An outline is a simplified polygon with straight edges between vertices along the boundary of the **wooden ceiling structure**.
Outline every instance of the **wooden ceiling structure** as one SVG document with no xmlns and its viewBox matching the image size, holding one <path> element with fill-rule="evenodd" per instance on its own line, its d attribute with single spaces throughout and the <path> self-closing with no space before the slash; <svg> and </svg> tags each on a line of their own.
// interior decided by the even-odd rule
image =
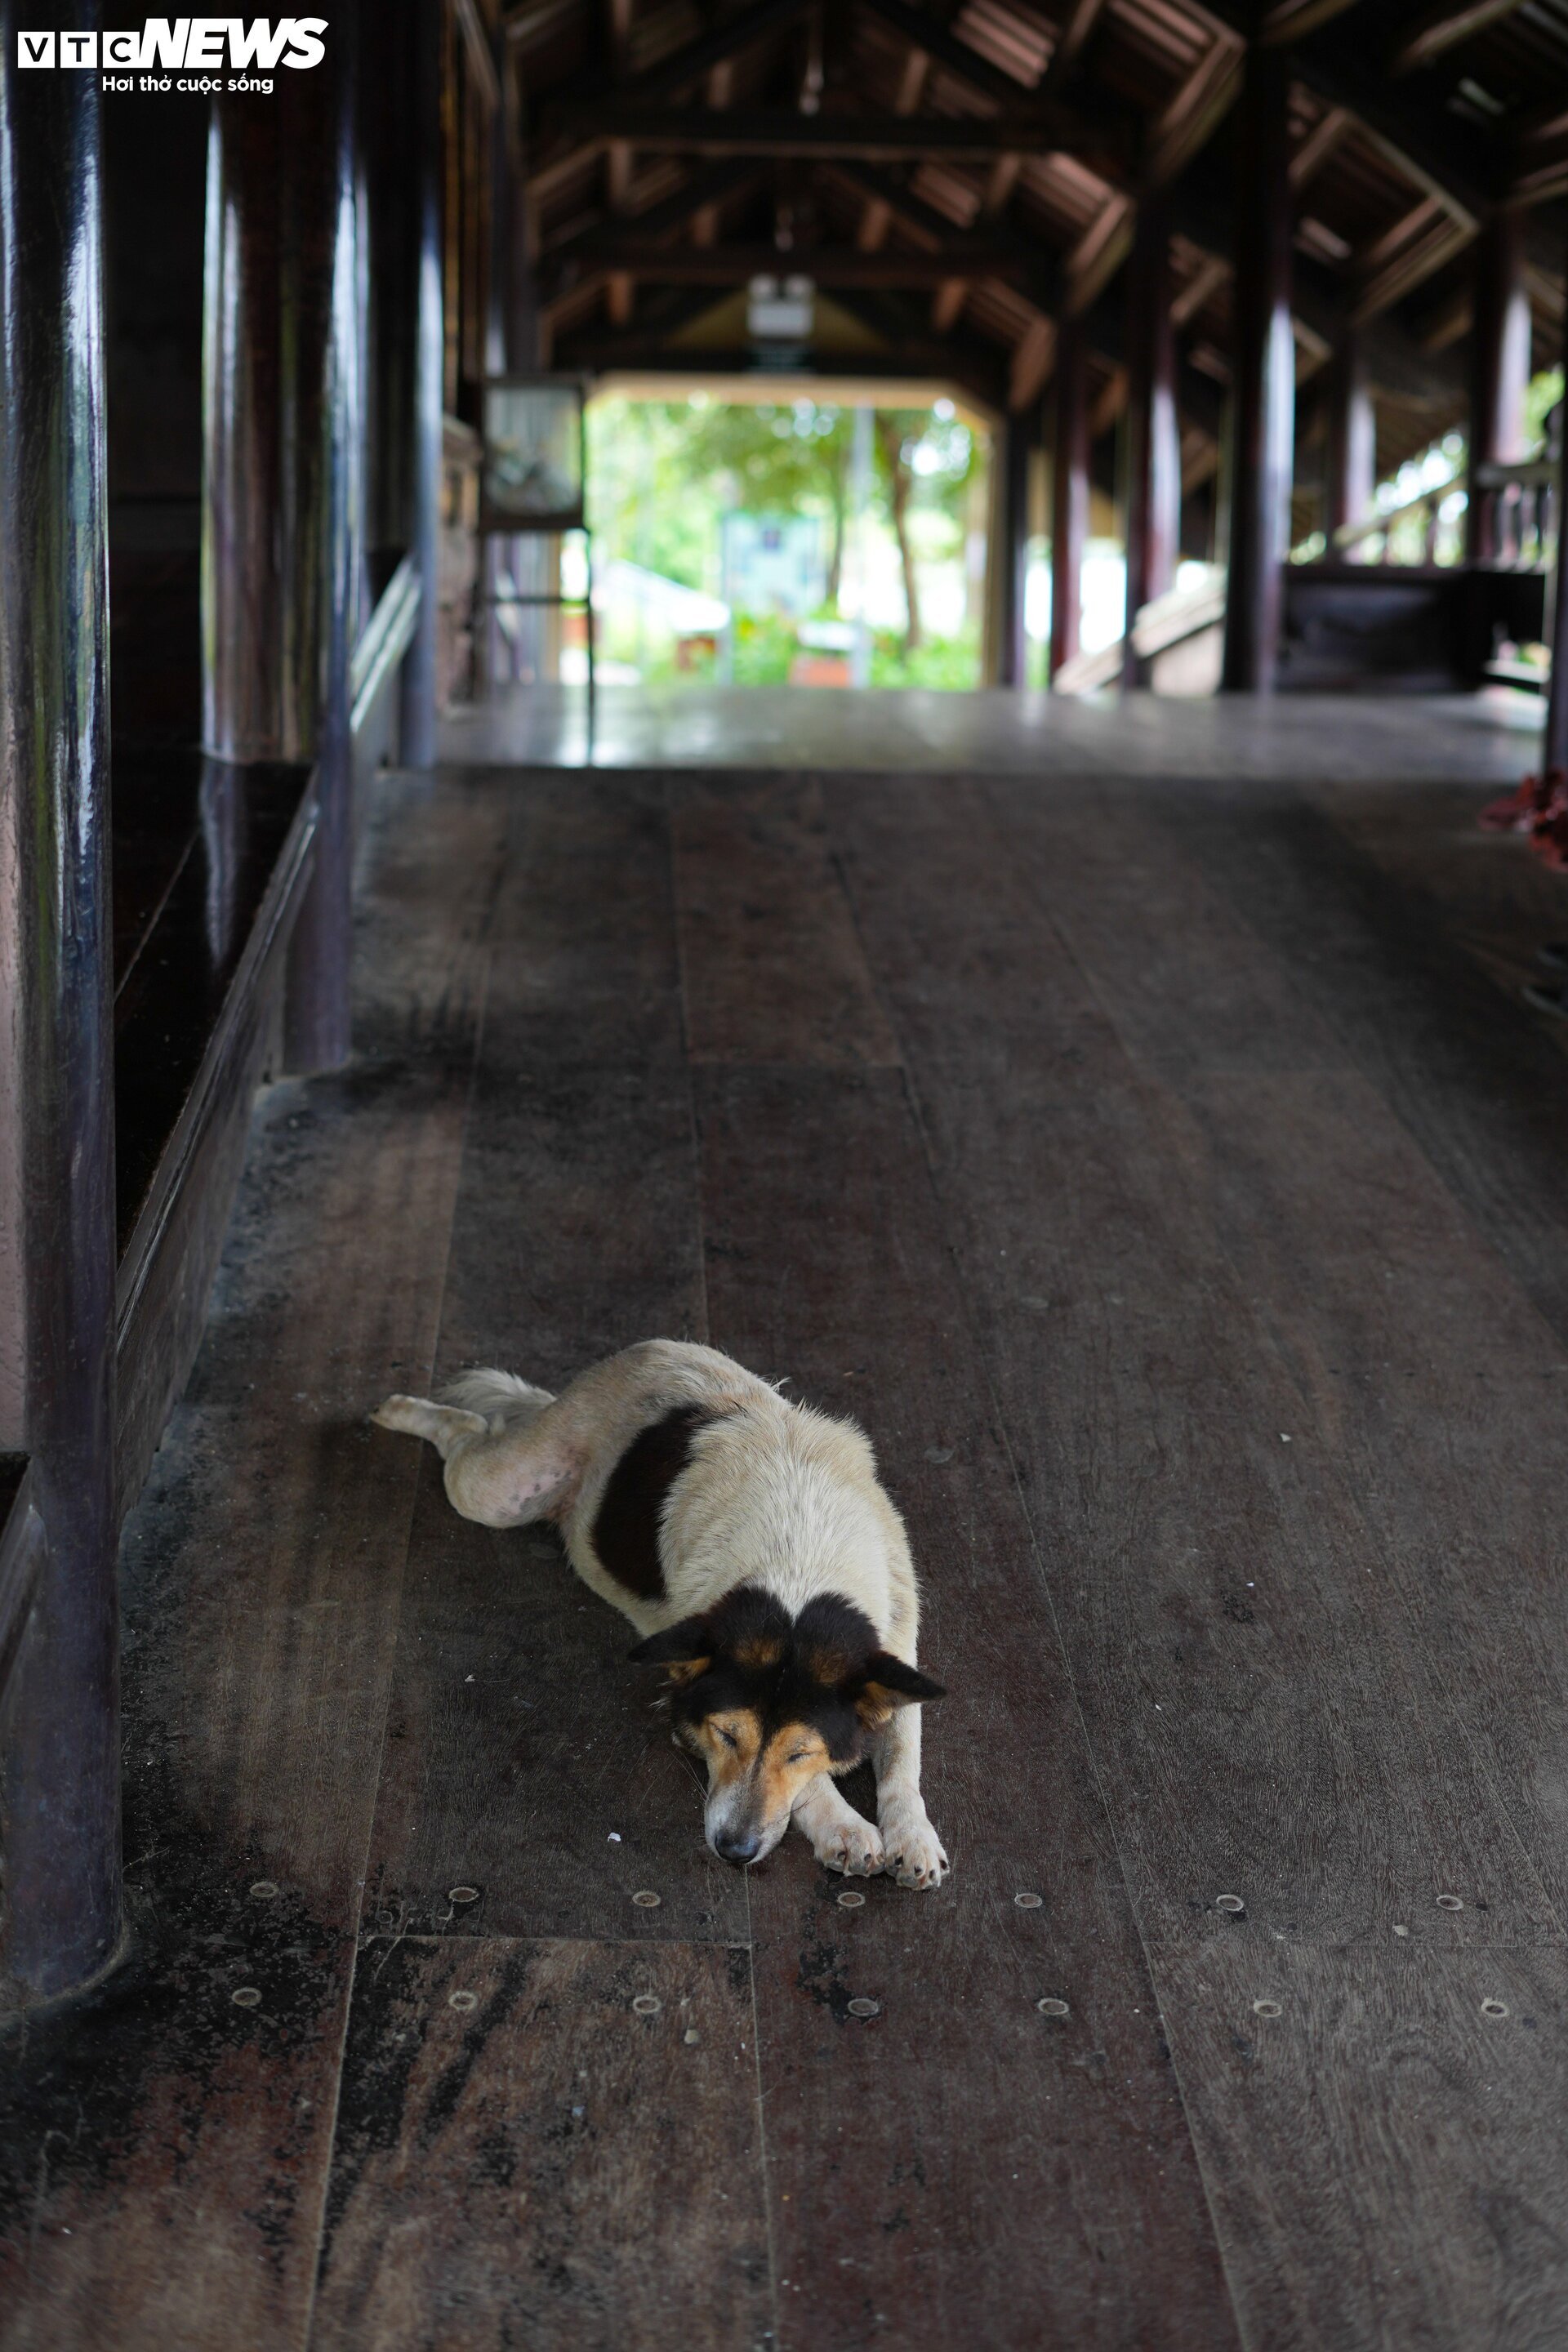
<svg viewBox="0 0 1568 2352">
<path fill-rule="evenodd" d="M 758 270 L 802 271 L 821 289 L 820 364 L 953 379 L 999 411 L 1026 412 L 1049 383 L 1064 322 L 1087 321 L 1091 433 L 1111 425 L 1128 396 L 1121 274 L 1141 206 L 1160 196 L 1168 226 L 1184 478 L 1190 487 L 1214 471 L 1234 338 L 1236 112 L 1249 38 L 1287 58 L 1294 223 L 1292 306 L 1299 384 L 1310 386 L 1346 322 L 1358 326 L 1376 397 L 1379 469 L 1385 472 L 1465 415 L 1474 246 L 1499 209 L 1526 211 L 1524 254 L 1538 365 L 1562 346 L 1568 210 L 1568 0 L 524 0 L 503 17 L 504 53 L 514 78 L 542 359 L 562 367 L 721 366 L 744 362 L 740 290 Z M 1321 430 L 1310 390 L 1298 420 L 1303 447 Z"/>
<path fill-rule="evenodd" d="M 1287 540 L 1344 518 L 1347 400 L 1364 402 L 1358 492 L 1499 398 L 1480 347 L 1512 339 L 1508 406 L 1522 392 L 1521 321 L 1528 314 L 1527 364 L 1549 364 L 1563 348 L 1568 215 L 1568 0 L 521 0 L 499 23 L 523 196 L 534 358 L 553 367 L 728 372 L 749 363 L 742 289 L 758 273 L 803 274 L 818 290 L 817 372 L 948 379 L 1031 437 L 1068 341 L 1083 380 L 1055 403 L 1080 402 L 1085 467 L 1107 476 L 1109 430 L 1140 403 L 1140 365 L 1166 368 L 1176 454 L 1146 462 L 1179 480 L 1154 498 L 1215 551 L 1220 453 L 1236 383 L 1249 341 L 1243 252 L 1277 166 L 1268 299 L 1289 308 L 1293 369 L 1285 494 L 1296 503 Z M 1161 593 L 1174 546 L 1156 546 L 1142 586 Z M 1503 452 L 1490 427 L 1470 439 L 1489 457 Z M 1128 543 L 1140 535 L 1139 497 L 1130 497 Z"/>
</svg>

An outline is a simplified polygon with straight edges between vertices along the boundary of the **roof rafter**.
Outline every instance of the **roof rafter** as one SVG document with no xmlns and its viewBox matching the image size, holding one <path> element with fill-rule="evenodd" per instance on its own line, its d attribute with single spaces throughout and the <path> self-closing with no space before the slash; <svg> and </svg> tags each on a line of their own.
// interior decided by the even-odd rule
<svg viewBox="0 0 1568 2352">
<path fill-rule="evenodd" d="M 973 118 L 847 111 L 805 115 L 781 110 L 744 109 L 724 113 L 657 106 L 637 97 L 612 98 L 570 109 L 571 146 L 546 157 L 540 170 L 557 170 L 563 152 L 580 153 L 614 138 L 650 152 L 689 152 L 720 157 L 746 155 L 919 162 L 936 152 L 949 159 L 992 163 L 1000 150 L 1023 153 L 1072 152 L 1096 159 L 1103 150 L 1097 134 L 1084 127 L 1034 114 Z"/>
<path fill-rule="evenodd" d="M 607 247 L 628 234 L 648 240 L 675 232 L 697 213 L 755 184 L 763 167 L 759 160 L 745 159 L 712 164 L 693 173 L 679 190 L 645 211 L 612 220 L 598 215 L 544 249 L 552 264 L 570 259 L 590 262 L 601 247 Z"/>
<path fill-rule="evenodd" d="M 1519 9 L 1523 0 L 1438 0 L 1415 24 L 1404 27 L 1389 56 L 1387 71 L 1397 76 L 1432 64 L 1442 53 Z"/>
<path fill-rule="evenodd" d="M 1015 254 L 990 238 L 956 236 L 938 253 L 888 249 L 868 255 L 853 247 L 801 247 L 783 252 L 762 241 L 701 247 L 662 245 L 626 234 L 594 252 L 592 266 L 595 274 L 619 275 L 661 284 L 736 288 L 760 274 L 802 273 L 822 288 L 858 290 L 911 289 L 934 292 L 951 279 L 993 278 L 1014 284 L 1025 283 L 1030 273 Z"/>
</svg>

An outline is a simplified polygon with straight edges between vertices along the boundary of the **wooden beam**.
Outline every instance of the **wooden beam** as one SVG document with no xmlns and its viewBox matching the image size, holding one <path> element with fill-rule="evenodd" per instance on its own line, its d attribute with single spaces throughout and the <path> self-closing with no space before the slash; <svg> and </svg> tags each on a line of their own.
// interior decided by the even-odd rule
<svg viewBox="0 0 1568 2352">
<path fill-rule="evenodd" d="M 641 213 L 609 221 L 599 215 L 550 249 L 546 258 L 557 265 L 570 260 L 587 266 L 603 251 L 610 250 L 627 235 L 649 241 L 678 230 L 705 208 L 721 205 L 730 196 L 757 182 L 762 167 L 759 162 L 746 161 L 716 164 L 695 173 L 679 190 Z"/>
<path fill-rule="evenodd" d="M 1119 191 L 1110 194 L 1098 215 L 1068 255 L 1064 266 L 1064 306 L 1070 315 L 1081 315 L 1089 310 L 1121 265 L 1131 248 L 1135 214 L 1132 199 Z"/>
<path fill-rule="evenodd" d="M 722 20 L 710 31 L 625 84 L 625 95 L 647 101 L 672 95 L 694 84 L 710 70 L 767 36 L 785 29 L 805 14 L 812 0 L 752 0 L 752 5 Z"/>
<path fill-rule="evenodd" d="M 1441 0 L 1420 19 L 1402 30 L 1388 58 L 1387 71 L 1395 77 L 1433 64 L 1441 54 L 1516 11 L 1523 0 Z"/>
<path fill-rule="evenodd" d="M 1049 378 L 1057 347 L 1057 328 L 1051 320 L 1043 318 L 1031 322 L 1015 349 L 1009 371 L 1007 409 L 1015 413 L 1026 409 L 1038 399 Z"/>
<path fill-rule="evenodd" d="M 1484 136 L 1446 110 L 1442 101 L 1422 98 L 1412 89 L 1392 89 L 1379 55 L 1371 52 L 1360 20 L 1339 23 L 1342 8 L 1314 8 L 1310 26 L 1295 11 L 1276 10 L 1265 25 L 1264 46 L 1293 42 L 1292 64 L 1296 78 L 1330 103 L 1350 109 L 1366 137 L 1414 184 L 1442 197 L 1457 223 L 1472 229 L 1503 191 L 1500 154 Z M 1206 0 L 1208 12 L 1246 37 L 1252 26 L 1250 0 Z M 1365 0 L 1365 23 L 1370 26 L 1387 0 Z M 1300 40 L 1300 32 L 1328 27 L 1319 38 Z"/>
<path fill-rule="evenodd" d="M 1154 191 L 1173 181 L 1213 134 L 1240 95 L 1244 44 L 1229 30 L 1221 30 L 1150 129 L 1141 186 Z"/>
<path fill-rule="evenodd" d="M 919 105 L 929 77 L 931 59 L 924 50 L 910 49 L 906 56 L 895 100 L 895 111 L 900 115 L 911 115 Z M 893 216 L 890 205 L 881 196 L 871 196 L 864 200 L 856 240 L 862 251 L 876 251 L 884 242 Z"/>
<path fill-rule="evenodd" d="M 1352 26 L 1292 52 L 1292 65 L 1298 77 L 1332 105 L 1345 107 L 1355 116 L 1363 132 L 1395 167 L 1425 192 L 1437 195 L 1458 224 L 1472 230 L 1492 200 L 1498 163 L 1480 141 L 1455 119 L 1416 101 L 1410 93 L 1392 90 Z M 1236 0 L 1228 0 L 1221 13 L 1233 18 Z"/>
<path fill-rule="evenodd" d="M 1358 0 L 1276 0 L 1265 11 L 1258 38 L 1268 47 L 1296 41 L 1358 5 Z"/>
<path fill-rule="evenodd" d="M 993 220 L 999 218 L 1006 210 L 1022 168 L 1023 157 L 1015 153 L 1005 153 L 998 156 L 992 169 L 982 206 L 983 215 Z"/>
<path fill-rule="evenodd" d="M 907 5 L 907 0 L 865 0 L 865 5 L 915 49 L 1004 109 L 1016 106 L 1028 95 L 1029 86 L 995 67 L 945 26 L 940 17 Z"/>
<path fill-rule="evenodd" d="M 1171 306 L 1172 321 L 1179 329 L 1184 327 L 1194 318 L 1231 275 L 1231 265 L 1226 258 L 1211 255 L 1205 258 L 1192 278 L 1175 294 Z"/>
<path fill-rule="evenodd" d="M 499 76 L 488 35 L 479 15 L 476 0 L 455 0 L 455 12 L 462 40 L 464 52 L 476 77 L 485 90 L 488 102 L 493 112 L 501 109 L 502 96 Z"/>
<path fill-rule="evenodd" d="M 1439 212 L 1413 241 L 1390 256 L 1382 267 L 1365 278 L 1351 305 L 1350 317 L 1359 325 L 1402 300 L 1471 243 L 1470 234 Z"/>
<path fill-rule="evenodd" d="M 850 164 L 837 162 L 826 166 L 822 175 L 867 205 L 886 205 L 889 214 L 931 253 L 945 253 L 962 235 L 950 220 L 896 180 L 874 177 Z M 1052 310 L 1060 297 L 1062 276 L 1055 257 L 1034 237 L 999 218 L 990 223 L 982 241 L 1016 266 L 1007 273 L 1044 310 Z"/>
<path fill-rule="evenodd" d="M 1110 375 L 1089 409 L 1088 424 L 1090 441 L 1097 441 L 1119 423 L 1126 409 L 1129 394 L 1129 376 L 1126 367 L 1118 363 L 1112 366 Z"/>
<path fill-rule="evenodd" d="M 632 0 L 604 0 L 604 28 L 609 55 L 611 78 L 617 82 L 625 80 L 628 72 L 632 7 Z"/>
<path fill-rule="evenodd" d="M 880 315 L 881 304 L 893 299 L 850 291 L 839 296 L 843 307 L 885 340 L 883 350 L 858 354 L 847 365 L 854 374 L 900 381 L 912 377 L 947 382 L 971 393 L 984 405 L 1000 412 L 1005 408 L 1005 381 L 1000 367 L 986 363 L 989 353 L 972 341 L 937 341 L 910 323 L 910 331 Z M 662 320 L 656 329 L 640 316 L 629 330 L 607 329 L 598 322 L 561 338 L 560 364 L 601 369 L 647 369 L 702 378 L 755 373 L 755 356 L 744 346 L 723 349 L 670 347 L 671 324 Z M 693 317 L 712 307 L 712 296 L 694 298 Z"/>
<path fill-rule="evenodd" d="M 1319 122 L 1302 139 L 1292 153 L 1289 167 L 1291 184 L 1298 194 L 1302 192 L 1353 126 L 1353 118 L 1344 107 L 1329 106 Z"/>
<path fill-rule="evenodd" d="M 970 291 L 970 280 L 964 277 L 947 277 L 939 280 L 931 306 L 931 323 L 932 331 L 938 334 L 947 334 L 957 325 Z"/>
<path fill-rule="evenodd" d="M 1058 97 L 1074 73 L 1104 10 L 1106 0 L 1069 0 L 1067 16 L 1040 87 L 1043 95 Z"/>
<path fill-rule="evenodd" d="M 523 49 L 546 37 L 575 16 L 582 0 L 523 0 L 523 4 L 510 10 L 502 19 L 502 32 L 507 42 L 516 49 Z"/>
<path fill-rule="evenodd" d="M 1354 256 L 1354 267 L 1361 276 L 1369 277 L 1435 218 L 1443 216 L 1443 209 L 1436 197 L 1429 194 Z"/>
<path fill-rule="evenodd" d="M 868 255 L 853 247 L 798 247 L 784 252 L 763 242 L 698 247 L 662 244 L 624 235 L 614 242 L 595 248 L 593 275 L 630 277 L 655 284 L 723 287 L 745 285 L 752 276 L 798 271 L 823 287 L 863 290 L 904 289 L 934 292 L 983 277 L 1016 283 L 1029 273 L 1015 255 L 985 239 L 957 236 L 940 253 L 887 250 Z M 575 272 L 554 286 L 552 298 L 577 283 L 585 273 Z"/>
<path fill-rule="evenodd" d="M 1001 151 L 1030 154 L 1069 152 L 1103 161 L 1104 142 L 1093 130 L 1071 120 L 1066 110 L 983 118 L 836 112 L 807 116 L 784 110 L 740 110 L 717 117 L 704 110 L 673 109 L 615 98 L 570 109 L 571 153 L 580 154 L 606 139 L 622 139 L 646 152 L 879 162 L 920 162 L 931 157 L 991 163 Z M 555 170 L 563 158 L 550 156 L 542 169 Z"/>
</svg>

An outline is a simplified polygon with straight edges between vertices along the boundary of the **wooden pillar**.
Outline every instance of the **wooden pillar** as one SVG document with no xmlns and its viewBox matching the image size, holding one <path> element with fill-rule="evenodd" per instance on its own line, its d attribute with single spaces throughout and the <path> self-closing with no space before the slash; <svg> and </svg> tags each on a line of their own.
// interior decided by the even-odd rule
<svg viewBox="0 0 1568 2352">
<path fill-rule="evenodd" d="M 115 1233 L 108 719 L 108 618 L 99 89 L 90 70 L 18 71 L 17 38 L 37 18 L 20 0 L 0 0 L 0 1447 L 30 1457 L 37 1584 L 5 1700 L 3 1791 L 5 1887 L 0 2006 L 23 2005 L 84 1982 L 112 1959 L 121 1934 L 120 1746 L 114 1468 Z M 93 5 L 47 11 L 58 33 L 96 29 Z"/>
<path fill-rule="evenodd" d="M 416 115 L 410 163 L 417 180 L 417 284 L 413 484 L 410 547 L 420 571 L 421 600 L 415 634 L 404 664 L 401 685 L 401 757 L 405 765 L 426 770 L 434 764 L 436 738 L 444 357 L 441 215 L 441 111 L 442 0 L 413 0 L 417 53 L 414 84 Z"/>
<path fill-rule="evenodd" d="M 203 538 L 204 742 L 210 755 L 229 761 L 310 760 L 316 764 L 319 813 L 313 879 L 290 946 L 287 1048 L 292 1068 L 334 1067 L 348 1056 L 352 825 L 348 668 L 356 625 L 363 516 L 363 394 L 353 108 L 356 16 L 351 9 L 334 18 L 321 66 L 284 76 L 265 107 L 249 98 L 215 100 L 209 148 L 204 380 L 205 453 Z"/>
<path fill-rule="evenodd" d="M 1129 391 L 1126 438 L 1126 594 L 1122 683 L 1130 688 L 1138 681 L 1131 639 L 1136 616 L 1144 604 L 1167 592 L 1173 583 L 1179 551 L 1181 519 L 1181 450 L 1175 392 L 1175 340 L 1173 321 L 1168 219 L 1164 204 L 1156 196 L 1140 206 L 1129 274 L 1128 336 Z"/>
<path fill-rule="evenodd" d="M 1051 681 L 1079 654 L 1081 603 L 1081 572 L 1087 541 L 1089 506 L 1087 347 L 1081 320 L 1064 317 L 1059 328 L 1054 379 L 1051 560 L 1052 589 L 1049 668 Z"/>
<path fill-rule="evenodd" d="M 1568 540 L 1563 519 L 1568 516 L 1568 430 L 1561 434 L 1556 503 L 1558 533 L 1551 585 L 1551 603 L 1548 625 L 1551 644 L 1550 677 L 1542 760 L 1542 772 L 1568 768 L 1568 562 L 1565 559 L 1565 543 Z"/>
<path fill-rule="evenodd" d="M 1471 339 L 1469 461 L 1472 470 L 1483 464 L 1515 462 L 1523 456 L 1524 402 L 1531 365 L 1531 315 L 1524 270 L 1524 215 L 1516 210 L 1496 212 L 1486 222 L 1473 249 L 1473 322 Z M 1466 561 L 1486 562 L 1496 553 L 1492 526 L 1493 500 L 1482 494 L 1473 480 L 1467 506 Z"/>
<path fill-rule="evenodd" d="M 999 528 L 996 683 L 1013 688 L 1026 685 L 1026 593 L 1027 554 L 1029 464 L 1035 435 L 1036 411 L 1033 404 L 1027 411 L 1007 415 L 1003 430 L 1001 491 L 996 509 Z"/>
<path fill-rule="evenodd" d="M 1294 351 L 1290 315 L 1292 201 L 1288 172 L 1289 65 L 1287 50 L 1252 42 L 1247 53 L 1239 134 L 1235 296 L 1234 442 L 1226 604 L 1222 686 L 1228 690 L 1268 691 L 1274 680 L 1283 596 L 1282 567 L 1288 555 L 1294 446 Z"/>
<path fill-rule="evenodd" d="M 1331 556 L 1334 532 L 1364 520 L 1372 509 L 1375 488 L 1375 415 L 1359 329 L 1350 324 L 1341 331 L 1331 357 L 1328 384 L 1328 417 L 1325 469 L 1324 530 Z"/>
</svg>

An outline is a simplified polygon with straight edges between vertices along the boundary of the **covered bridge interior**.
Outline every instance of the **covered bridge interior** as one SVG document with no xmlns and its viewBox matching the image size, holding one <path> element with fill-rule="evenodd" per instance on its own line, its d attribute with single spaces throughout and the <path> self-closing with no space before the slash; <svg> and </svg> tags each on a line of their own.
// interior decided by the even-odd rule
<svg viewBox="0 0 1568 2352">
<path fill-rule="evenodd" d="M 0 2346 L 12 2352 L 542 2346 L 592 2350 L 1550 2346 L 1568 2294 L 1568 1591 L 1559 1475 L 1568 1356 L 1568 982 L 1561 430 L 1526 436 L 1526 387 L 1561 359 L 1568 256 L 1568 0 L 847 0 L 380 1 L 335 8 L 304 62 L 190 74 L 191 21 L 58 6 L 0 1 Z M 795 1836 L 750 1873 L 721 1864 L 626 1625 L 572 1578 L 553 1537 L 458 1519 L 431 1454 L 367 1422 L 380 1400 L 493 1362 L 548 1387 L 651 1335 L 704 1340 L 868 1432 L 922 1573 L 927 1800 L 953 1867 L 934 1891 L 832 1872 Z M 600 688 L 542 685 L 498 643 L 492 614 L 540 551 L 480 520 L 486 386 L 500 378 L 710 377 L 752 367 L 747 286 L 796 273 L 818 291 L 805 374 L 951 384 L 998 421 L 993 684 L 976 693 Z M 1129 580 L 1123 641 L 1086 655 L 1077 602 L 1091 488 L 1118 506 Z M 1024 549 L 1044 523 L 1053 578 L 1050 691 L 1024 688 Z M 1378 486 L 1454 432 L 1458 469 L 1396 515 Z M 1160 692 L 1205 637 L 1220 692 Z M 1181 552 L 1220 574 L 1199 609 L 1171 594 Z"/>
</svg>

